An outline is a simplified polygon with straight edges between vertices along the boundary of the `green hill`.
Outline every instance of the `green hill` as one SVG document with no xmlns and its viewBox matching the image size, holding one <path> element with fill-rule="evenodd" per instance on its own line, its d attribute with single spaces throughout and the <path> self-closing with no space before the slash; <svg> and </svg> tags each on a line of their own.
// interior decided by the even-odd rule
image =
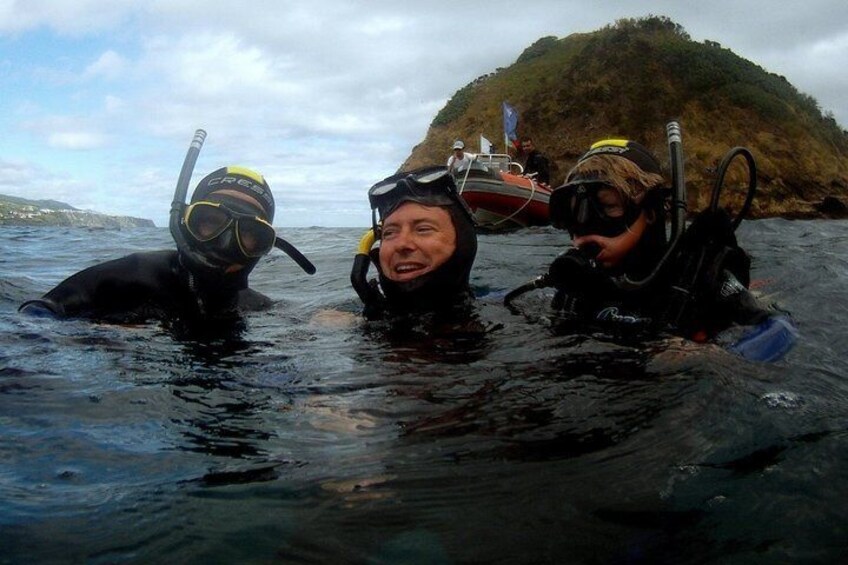
<svg viewBox="0 0 848 565">
<path fill-rule="evenodd" d="M 646 143 L 667 165 L 668 153 L 665 142 L 665 123 L 676 119 L 682 126 L 686 160 L 685 169 L 691 209 L 701 209 L 709 199 L 715 166 L 730 148 L 740 145 L 750 148 L 757 160 L 760 191 L 753 210 L 753 216 L 817 216 L 823 199 L 845 201 L 848 184 L 848 135 L 828 112 L 823 114 L 815 99 L 798 91 L 783 77 L 769 72 L 713 41 L 693 42 L 681 26 L 664 17 L 652 16 L 646 18 L 622 20 L 595 32 L 542 38 L 526 49 L 512 65 L 479 78 L 457 91 L 433 120 L 424 140 L 414 148 L 402 169 L 444 162 L 454 139 L 464 139 L 471 149 L 481 134 L 497 144 L 503 152 L 502 101 L 507 101 L 519 111 L 518 135 L 530 135 L 556 166 L 553 182 L 558 183 L 592 142 L 609 137 L 625 137 Z M 742 184 L 741 171 L 731 176 L 722 201 L 737 206 L 744 195 L 732 183 Z"/>
<path fill-rule="evenodd" d="M 50 226 L 111 228 L 156 227 L 151 220 L 126 216 L 112 216 L 84 210 L 80 210 L 65 203 L 53 200 L 33 200 L 0 194 L 0 226 Z"/>
<path fill-rule="evenodd" d="M 46 210 L 76 210 L 78 209 L 66 203 L 59 201 L 46 199 L 38 200 L 32 200 L 24 198 L 0 194 L 0 200 L 8 203 L 23 206 L 31 206 Z"/>
</svg>

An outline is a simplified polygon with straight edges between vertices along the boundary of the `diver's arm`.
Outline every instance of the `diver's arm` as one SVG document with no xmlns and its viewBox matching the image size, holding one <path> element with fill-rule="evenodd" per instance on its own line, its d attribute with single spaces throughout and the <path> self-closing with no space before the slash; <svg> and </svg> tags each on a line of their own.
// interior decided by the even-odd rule
<svg viewBox="0 0 848 565">
<path fill-rule="evenodd" d="M 770 311 L 761 305 L 745 286 L 740 283 L 733 274 L 726 270 L 723 272 L 722 283 L 719 290 L 718 305 L 726 314 L 728 319 L 739 325 L 753 325 L 761 323 L 771 315 Z"/>
<path fill-rule="evenodd" d="M 60 318 L 65 317 L 65 310 L 63 305 L 47 298 L 40 298 L 38 299 L 31 299 L 24 302 L 19 306 L 18 311 L 30 315 L 43 317 L 43 316 Z"/>
<path fill-rule="evenodd" d="M 237 299 L 238 310 L 242 312 L 262 311 L 271 308 L 273 304 L 273 300 L 266 295 L 250 288 L 246 288 L 239 291 Z"/>
<path fill-rule="evenodd" d="M 69 277 L 39 299 L 27 301 L 20 306 L 19 311 L 37 315 L 51 315 L 58 318 L 104 315 L 128 311 L 142 303 L 158 291 L 168 290 L 160 279 L 161 270 L 169 270 L 169 254 L 174 252 L 152 252 L 150 253 L 138 253 L 89 267 Z"/>
<path fill-rule="evenodd" d="M 29 300 L 19 306 L 19 312 L 41 316 L 45 315 L 60 318 L 73 317 L 84 311 L 93 309 L 96 299 L 100 282 L 110 276 L 116 262 L 112 261 L 87 268 L 67 278 L 39 299 Z"/>
<path fill-rule="evenodd" d="M 792 349 L 797 341 L 799 333 L 791 317 L 786 313 L 772 310 L 762 306 L 750 292 L 731 274 L 726 271 L 720 293 L 719 304 L 725 308 L 729 308 L 730 319 L 741 327 L 736 330 L 730 329 L 725 337 L 717 336 L 717 341 L 728 340 L 731 335 L 733 340 L 726 348 L 748 360 L 766 362 L 777 361 Z M 741 334 L 738 330 L 744 330 Z"/>
</svg>

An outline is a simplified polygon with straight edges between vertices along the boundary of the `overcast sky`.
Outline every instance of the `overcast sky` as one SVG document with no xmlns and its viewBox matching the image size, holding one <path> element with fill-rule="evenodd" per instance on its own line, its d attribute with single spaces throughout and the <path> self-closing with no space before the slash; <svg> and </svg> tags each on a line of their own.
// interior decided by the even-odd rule
<svg viewBox="0 0 848 565">
<path fill-rule="evenodd" d="M 808 0 L 802 3 L 769 0 L 629 1 L 554 0 L 536 1 L 379 1 L 325 0 L 301 1 L 127 0 L 0 0 L 0 193 L 37 199 L 50 198 L 95 211 L 148 218 L 165 227 L 176 180 L 194 130 L 205 128 L 209 135 L 196 166 L 194 182 L 219 166 L 238 163 L 265 174 L 277 199 L 276 226 L 368 226 L 371 220 L 365 192 L 370 185 L 393 172 L 423 138 L 433 117 L 457 89 L 479 76 L 512 64 L 523 49 L 541 37 L 593 31 L 622 18 L 664 14 L 683 26 L 695 41 L 713 40 L 769 70 L 782 75 L 832 113 L 843 128 L 848 126 L 848 0 Z"/>
</svg>

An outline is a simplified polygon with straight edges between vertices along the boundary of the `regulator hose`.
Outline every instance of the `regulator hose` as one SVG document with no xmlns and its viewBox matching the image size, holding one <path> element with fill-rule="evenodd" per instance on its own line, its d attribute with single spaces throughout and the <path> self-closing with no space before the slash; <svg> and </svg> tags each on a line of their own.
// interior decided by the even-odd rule
<svg viewBox="0 0 848 565">
<path fill-rule="evenodd" d="M 723 158 L 718 168 L 716 181 L 711 196 L 709 209 L 712 213 L 717 211 L 726 173 L 733 159 L 742 154 L 747 164 L 749 176 L 746 198 L 742 208 L 732 222 L 732 229 L 735 231 L 750 210 L 754 198 L 756 194 L 757 182 L 757 172 L 755 160 L 751 152 L 746 147 L 734 147 Z"/>
<path fill-rule="evenodd" d="M 504 298 L 504 304 L 512 313 L 517 314 L 518 312 L 516 308 L 512 305 L 513 300 L 528 292 L 536 289 L 554 286 L 550 276 L 547 274 L 543 274 L 528 282 L 514 289 L 506 294 Z"/>
</svg>

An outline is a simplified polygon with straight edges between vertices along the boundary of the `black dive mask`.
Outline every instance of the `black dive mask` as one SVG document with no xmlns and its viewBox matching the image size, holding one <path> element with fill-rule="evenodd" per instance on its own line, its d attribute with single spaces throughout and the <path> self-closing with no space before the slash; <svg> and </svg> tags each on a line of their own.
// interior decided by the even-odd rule
<svg viewBox="0 0 848 565">
<path fill-rule="evenodd" d="M 630 201 L 625 201 L 623 214 L 612 216 L 608 213 L 609 207 L 599 200 L 598 194 L 601 189 L 617 190 L 604 183 L 593 180 L 587 181 L 582 180 L 564 185 L 553 193 L 550 200 L 550 216 L 553 227 L 568 230 L 573 236 L 598 235 L 605 237 L 615 237 L 621 235 L 637 220 L 641 210 Z"/>
<path fill-rule="evenodd" d="M 276 236 L 273 227 L 258 214 L 255 207 L 237 199 L 213 194 L 206 200 L 194 202 L 187 207 L 183 224 L 188 242 L 195 251 L 203 255 L 211 262 L 225 267 L 233 264 L 252 265 L 257 259 L 266 254 L 273 248 Z"/>
<path fill-rule="evenodd" d="M 446 167 L 432 167 L 409 173 L 402 173 L 389 177 L 371 187 L 368 192 L 369 200 L 372 210 L 372 222 L 375 229 L 375 233 L 379 233 L 377 218 L 378 212 L 381 221 L 389 215 L 403 202 L 413 202 L 429 206 L 436 206 L 457 207 L 464 213 L 471 224 L 475 224 L 472 211 L 459 194 L 453 179 Z"/>
<path fill-rule="evenodd" d="M 249 258 L 259 257 L 269 252 L 273 246 L 276 235 L 272 226 L 266 221 L 252 212 L 237 211 L 234 206 L 212 201 L 197 201 L 188 206 L 185 215 L 185 227 L 196 243 L 207 243 L 217 240 L 227 241 L 226 247 L 232 247 L 234 242 L 239 253 L 243 256 Z"/>
</svg>

